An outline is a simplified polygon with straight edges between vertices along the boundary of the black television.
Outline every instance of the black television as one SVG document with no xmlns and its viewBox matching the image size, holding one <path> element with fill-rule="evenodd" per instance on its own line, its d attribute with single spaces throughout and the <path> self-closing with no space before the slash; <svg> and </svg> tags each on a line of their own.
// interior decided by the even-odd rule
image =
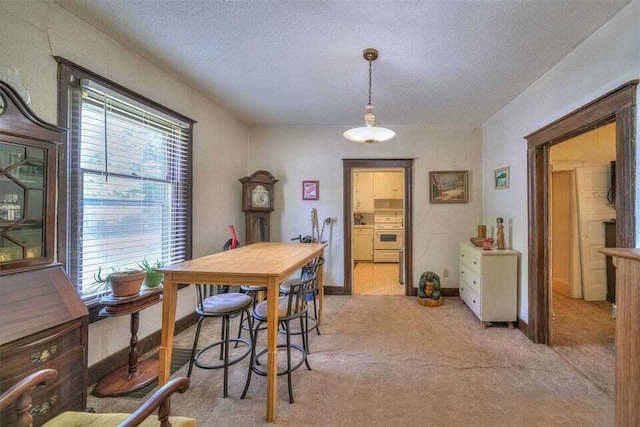
<svg viewBox="0 0 640 427">
<path fill-rule="evenodd" d="M 615 209 L 616 197 L 616 161 L 611 161 L 610 173 L 610 182 L 611 182 L 609 190 L 607 196 L 608 201 Z"/>
</svg>

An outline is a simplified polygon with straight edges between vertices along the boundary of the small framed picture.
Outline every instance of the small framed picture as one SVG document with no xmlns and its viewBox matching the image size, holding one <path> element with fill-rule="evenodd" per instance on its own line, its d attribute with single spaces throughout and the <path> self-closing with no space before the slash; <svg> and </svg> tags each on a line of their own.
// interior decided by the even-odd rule
<svg viewBox="0 0 640 427">
<path fill-rule="evenodd" d="M 429 171 L 430 189 L 430 203 L 434 204 L 447 203 L 468 203 L 468 171 Z"/>
<path fill-rule="evenodd" d="M 494 170 L 494 189 L 504 189 L 509 188 L 510 182 L 510 166 L 499 168 Z"/>
<path fill-rule="evenodd" d="M 314 181 L 306 180 L 302 182 L 302 200 L 319 200 L 319 181 Z"/>
</svg>

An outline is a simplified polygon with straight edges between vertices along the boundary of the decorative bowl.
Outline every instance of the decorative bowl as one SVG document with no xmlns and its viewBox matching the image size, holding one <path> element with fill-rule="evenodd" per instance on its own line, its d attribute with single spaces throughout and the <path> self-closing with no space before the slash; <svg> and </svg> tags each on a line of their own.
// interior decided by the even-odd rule
<svg viewBox="0 0 640 427">
<path fill-rule="evenodd" d="M 484 239 L 482 238 L 472 237 L 471 239 L 470 237 L 470 242 L 474 245 L 478 247 L 482 247 Z M 492 238 L 488 238 L 488 239 L 491 245 L 492 244 L 494 243 L 494 239 Z"/>
</svg>

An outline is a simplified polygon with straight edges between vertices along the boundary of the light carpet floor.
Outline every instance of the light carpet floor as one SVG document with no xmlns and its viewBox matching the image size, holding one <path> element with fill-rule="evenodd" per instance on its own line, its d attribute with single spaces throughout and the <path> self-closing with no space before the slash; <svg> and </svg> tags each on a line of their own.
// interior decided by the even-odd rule
<svg viewBox="0 0 640 427">
<path fill-rule="evenodd" d="M 313 371 L 302 368 L 292 373 L 296 403 L 288 403 L 286 377 L 279 377 L 276 425 L 285 426 L 605 426 L 613 424 L 613 399 L 546 345 L 535 345 L 519 331 L 497 326 L 480 330 L 476 316 L 457 298 L 446 298 L 443 307 L 428 308 L 417 305 L 414 298 L 402 296 L 355 295 L 351 296 L 326 296 L 325 315 L 320 337 L 314 333 L 310 337 L 312 353 L 309 358 Z M 240 401 L 248 364 L 247 360 L 230 368 L 230 397 L 222 399 L 222 372 L 195 369 L 188 392 L 172 398 L 172 414 L 195 417 L 199 426 L 245 426 L 268 425 L 265 421 L 265 378 L 254 376 L 247 398 Z M 91 396 L 88 403 L 99 412 L 132 411 L 141 401 L 122 398 L 99 399 Z M 192 343 L 193 327 L 176 337 L 176 346 L 187 347 Z M 218 325 L 212 323 L 205 327 L 210 340 L 219 333 Z M 177 375 L 186 374 L 186 366 L 177 371 Z"/>
<path fill-rule="evenodd" d="M 553 326 L 553 335 L 552 344 L 554 349 L 572 365 L 578 369 L 610 396 L 614 397 L 615 367 L 615 353 L 614 349 L 615 333 L 615 321 L 611 315 L 611 303 L 604 301 L 588 302 L 581 299 L 573 299 L 558 293 L 553 292 L 553 310 L 557 316 Z"/>
</svg>

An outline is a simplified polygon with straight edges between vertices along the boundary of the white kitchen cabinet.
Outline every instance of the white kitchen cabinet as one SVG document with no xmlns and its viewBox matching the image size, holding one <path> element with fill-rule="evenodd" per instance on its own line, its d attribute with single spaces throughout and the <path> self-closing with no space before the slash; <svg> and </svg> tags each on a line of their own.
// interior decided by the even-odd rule
<svg viewBox="0 0 640 427">
<path fill-rule="evenodd" d="M 364 228 L 356 228 L 353 229 L 354 261 L 373 261 L 373 251 L 374 253 L 373 238 L 374 235 L 372 227 Z"/>
<path fill-rule="evenodd" d="M 353 193 L 353 213 L 374 213 L 373 186 L 374 172 L 354 172 L 354 187 L 355 191 Z"/>
<path fill-rule="evenodd" d="M 404 179 L 403 172 L 375 172 L 373 182 L 373 197 L 376 199 L 403 199 L 404 193 Z"/>
<path fill-rule="evenodd" d="M 460 247 L 459 264 L 460 296 L 466 304 L 480 320 L 481 327 L 485 328 L 487 322 L 509 322 L 509 328 L 513 329 L 513 324 L 517 319 L 517 268 L 518 252 L 506 249 L 502 250 L 493 249 L 485 251 L 466 242 L 461 242 Z"/>
</svg>

